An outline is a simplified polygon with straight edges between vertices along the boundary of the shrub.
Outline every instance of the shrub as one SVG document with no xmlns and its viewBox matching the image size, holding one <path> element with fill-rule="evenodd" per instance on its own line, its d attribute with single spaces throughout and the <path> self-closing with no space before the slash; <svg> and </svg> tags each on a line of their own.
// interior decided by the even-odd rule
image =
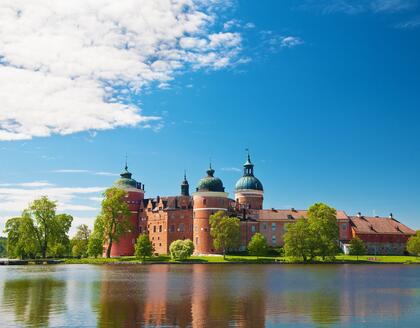
<svg viewBox="0 0 420 328">
<path fill-rule="evenodd" d="M 149 238 L 146 234 L 141 234 L 138 238 L 135 245 L 135 256 L 140 259 L 144 261 L 146 257 L 151 257 L 153 253 L 154 250 L 153 245 Z"/>
<path fill-rule="evenodd" d="M 187 240 L 177 240 L 171 243 L 170 248 L 170 254 L 172 259 L 177 260 L 181 260 L 181 261 L 186 259 L 192 255 L 194 251 L 194 246 L 193 242 L 189 239 L 185 239 Z"/>
</svg>

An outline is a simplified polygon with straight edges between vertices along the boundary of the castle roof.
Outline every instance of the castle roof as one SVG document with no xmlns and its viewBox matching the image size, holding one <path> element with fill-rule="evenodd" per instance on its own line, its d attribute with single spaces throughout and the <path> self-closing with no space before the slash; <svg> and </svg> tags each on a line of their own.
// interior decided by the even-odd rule
<svg viewBox="0 0 420 328">
<path fill-rule="evenodd" d="M 235 189 L 236 191 L 243 190 L 254 190 L 263 191 L 263 186 L 261 182 L 254 175 L 254 174 L 253 170 L 254 166 L 251 161 L 249 153 L 248 154 L 247 159 L 243 166 L 244 166 L 244 173 L 242 177 L 236 182 Z"/>
<path fill-rule="evenodd" d="M 406 226 L 393 218 L 383 217 L 352 216 L 350 218 L 352 227 L 356 234 L 395 234 L 414 235 L 415 231 Z"/>
<path fill-rule="evenodd" d="M 285 209 L 265 209 L 263 210 L 257 210 L 253 212 L 258 220 L 276 221 L 287 220 L 296 220 L 300 218 L 308 218 L 308 210 Z M 346 211 L 338 210 L 336 216 L 338 220 L 348 220 L 349 218 L 345 212 Z"/>
</svg>

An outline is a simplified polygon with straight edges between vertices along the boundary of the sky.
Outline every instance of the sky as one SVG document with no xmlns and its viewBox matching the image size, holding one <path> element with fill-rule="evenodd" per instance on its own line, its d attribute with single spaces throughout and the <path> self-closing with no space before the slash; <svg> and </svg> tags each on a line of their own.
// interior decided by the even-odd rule
<svg viewBox="0 0 420 328">
<path fill-rule="evenodd" d="M 58 211 L 73 214 L 72 234 L 81 222 L 92 226 L 99 211 L 102 192 L 117 179 L 124 166 L 126 154 L 133 177 L 145 185 L 147 197 L 178 195 L 185 169 L 192 192 L 211 162 L 232 198 L 235 182 L 241 177 L 246 148 L 250 149 L 256 176 L 264 183 L 264 208 L 306 208 L 316 202 L 324 202 L 351 215 L 357 214 L 387 216 L 392 212 L 395 218 L 415 229 L 420 228 L 420 0 L 284 0 L 280 1 L 162 0 L 41 0 L 37 1 L 1 0 L 0 9 L 0 235 L 7 219 L 17 215 L 37 197 L 47 195 L 58 202 Z"/>
</svg>

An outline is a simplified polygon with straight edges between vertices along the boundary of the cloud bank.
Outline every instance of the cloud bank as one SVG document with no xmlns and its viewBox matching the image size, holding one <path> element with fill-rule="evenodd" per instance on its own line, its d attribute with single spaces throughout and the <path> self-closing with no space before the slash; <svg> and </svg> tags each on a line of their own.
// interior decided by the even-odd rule
<svg viewBox="0 0 420 328">
<path fill-rule="evenodd" d="M 221 69 L 241 62 L 240 54 L 242 41 L 240 33 L 223 30 L 223 22 L 219 22 L 219 11 L 231 6 L 231 2 L 203 0 L 71 0 L 2 0 L 0 4 L 0 140 L 18 140 L 49 136 L 53 134 L 65 135 L 78 132 L 111 129 L 122 126 L 151 126 L 159 117 L 143 115 L 135 99 L 137 94 L 145 88 L 156 85 L 164 88 L 180 72 L 201 69 Z"/>
</svg>

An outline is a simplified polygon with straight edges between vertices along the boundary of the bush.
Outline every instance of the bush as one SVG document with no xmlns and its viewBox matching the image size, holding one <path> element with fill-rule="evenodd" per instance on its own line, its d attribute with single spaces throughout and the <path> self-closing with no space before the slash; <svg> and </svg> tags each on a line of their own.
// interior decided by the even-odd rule
<svg viewBox="0 0 420 328">
<path fill-rule="evenodd" d="M 149 239 L 148 235 L 144 234 L 143 234 L 138 237 L 138 238 L 135 245 L 135 255 L 138 259 L 142 259 L 144 261 L 147 257 L 151 257 L 153 253 L 154 250 L 152 242 Z"/>
<path fill-rule="evenodd" d="M 185 239 L 187 240 L 177 240 L 171 243 L 170 248 L 170 254 L 172 259 L 177 260 L 181 260 L 181 261 L 186 259 L 192 255 L 194 251 L 194 246 L 193 242 L 189 239 Z"/>
<path fill-rule="evenodd" d="M 89 256 L 97 258 L 98 256 L 102 255 L 103 251 L 103 242 L 101 238 L 95 234 L 92 234 L 89 239 L 88 244 L 88 254 Z"/>
<path fill-rule="evenodd" d="M 268 247 L 266 239 L 261 233 L 257 233 L 252 236 L 251 240 L 248 245 L 248 250 L 250 254 L 258 257 L 259 256 L 263 256 L 267 254 Z"/>
</svg>

